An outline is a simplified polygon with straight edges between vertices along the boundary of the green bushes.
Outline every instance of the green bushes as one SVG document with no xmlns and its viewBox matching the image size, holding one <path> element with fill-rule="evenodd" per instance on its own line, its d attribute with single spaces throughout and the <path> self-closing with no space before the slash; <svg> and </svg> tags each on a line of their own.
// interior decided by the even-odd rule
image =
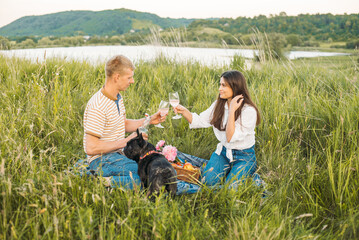
<svg viewBox="0 0 359 240">
<path fill-rule="evenodd" d="M 11 47 L 10 41 L 6 38 L 1 36 L 0 37 L 0 50 L 9 50 Z"/>
<path fill-rule="evenodd" d="M 287 45 L 285 37 L 283 34 L 274 33 L 264 34 L 257 31 L 256 31 L 252 38 L 252 41 L 254 45 L 258 52 L 255 55 L 255 60 L 258 61 L 263 62 L 277 60 L 283 60 L 287 58 L 284 55 L 284 47 Z"/>
<path fill-rule="evenodd" d="M 359 40 L 354 40 L 346 43 L 346 48 L 351 49 L 358 49 L 359 47 Z"/>
</svg>

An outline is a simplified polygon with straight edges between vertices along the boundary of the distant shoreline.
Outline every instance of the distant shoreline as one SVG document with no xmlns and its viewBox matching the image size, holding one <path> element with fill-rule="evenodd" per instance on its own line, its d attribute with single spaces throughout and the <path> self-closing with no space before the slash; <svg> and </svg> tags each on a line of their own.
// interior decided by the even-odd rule
<svg viewBox="0 0 359 240">
<path fill-rule="evenodd" d="M 25 48 L 15 47 L 9 50 L 33 49 L 54 48 L 80 47 L 101 46 L 152 46 L 173 47 L 196 48 L 208 48 L 231 49 L 246 49 L 253 50 L 257 49 L 254 46 L 236 45 L 219 44 L 208 42 L 209 43 L 182 42 L 184 43 L 171 44 L 167 45 L 143 44 L 128 44 L 124 45 L 118 44 L 95 44 L 73 45 L 41 45 L 34 47 Z M 285 49 L 285 52 L 296 51 L 320 52 L 330 52 L 343 53 L 354 54 L 355 50 L 340 48 L 316 47 L 297 47 L 297 46 L 290 49 Z M 2 50 L 5 51 L 7 50 Z"/>
</svg>

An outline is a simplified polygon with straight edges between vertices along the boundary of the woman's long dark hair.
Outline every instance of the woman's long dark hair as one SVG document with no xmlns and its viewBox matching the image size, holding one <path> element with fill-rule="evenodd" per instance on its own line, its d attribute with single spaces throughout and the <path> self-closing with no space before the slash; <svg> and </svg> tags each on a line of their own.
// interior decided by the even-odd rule
<svg viewBox="0 0 359 240">
<path fill-rule="evenodd" d="M 238 95 L 243 95 L 244 101 L 240 107 L 236 110 L 235 115 L 235 121 L 240 117 L 242 108 L 245 103 L 255 108 L 257 115 L 256 124 L 258 125 L 260 122 L 260 114 L 256 106 L 250 97 L 245 78 L 241 72 L 234 70 L 224 72 L 221 76 L 225 81 L 231 88 L 233 92 L 233 98 Z M 227 99 L 222 99 L 218 96 L 216 104 L 213 111 L 213 116 L 210 123 L 216 128 L 223 132 L 226 128 L 226 126 L 222 127 L 225 105 L 227 103 Z"/>
</svg>

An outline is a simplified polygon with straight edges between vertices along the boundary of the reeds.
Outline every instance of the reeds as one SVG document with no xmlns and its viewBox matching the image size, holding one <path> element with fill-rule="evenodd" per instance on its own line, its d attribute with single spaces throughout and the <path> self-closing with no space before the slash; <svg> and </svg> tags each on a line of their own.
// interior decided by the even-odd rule
<svg viewBox="0 0 359 240">
<path fill-rule="evenodd" d="M 102 180 L 82 178 L 67 171 L 79 159 L 85 157 L 82 147 L 82 117 L 87 101 L 104 83 L 104 65 L 93 66 L 84 62 L 69 62 L 59 59 L 48 59 L 42 63 L 33 63 L 25 60 L 0 56 L 0 184 L 1 188 L 0 203 L 0 239 L 9 239 L 224 239 L 351 239 L 358 238 L 359 140 L 359 106 L 358 73 L 356 64 L 347 57 L 331 58 L 335 60 L 301 60 L 283 63 L 269 62 L 259 68 L 241 69 L 247 79 L 252 97 L 261 111 L 263 121 L 256 131 L 256 149 L 260 175 L 267 183 L 271 195 L 263 200 L 261 190 L 247 183 L 237 190 L 224 189 L 216 191 L 206 188 L 197 194 L 178 197 L 168 201 L 163 194 L 153 203 L 146 200 L 145 192 L 106 188 Z M 145 112 L 153 113 L 157 110 L 160 100 L 167 99 L 169 91 L 178 91 L 183 105 L 198 113 L 206 109 L 216 99 L 220 73 L 228 69 L 224 67 L 211 68 L 195 63 L 179 63 L 161 57 L 151 62 L 137 62 L 134 84 L 123 94 L 128 118 L 141 118 Z M 155 143 L 161 139 L 185 152 L 208 159 L 218 143 L 210 129 L 189 130 L 185 120 L 171 120 L 172 110 L 164 125 L 165 129 L 151 128 L 149 141 Z M 232 66 L 241 65 L 237 58 Z"/>
</svg>

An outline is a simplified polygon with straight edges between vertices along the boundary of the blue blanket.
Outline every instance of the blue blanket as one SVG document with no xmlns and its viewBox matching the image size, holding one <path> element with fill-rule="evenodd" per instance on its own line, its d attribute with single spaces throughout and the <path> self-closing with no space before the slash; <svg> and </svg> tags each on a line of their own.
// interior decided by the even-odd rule
<svg viewBox="0 0 359 240">
<path fill-rule="evenodd" d="M 190 183 L 181 180 L 177 180 L 177 195 L 188 194 L 192 194 L 198 192 L 201 188 L 199 185 Z M 89 171 L 88 163 L 86 159 L 79 159 L 74 165 L 74 172 L 80 176 L 93 176 L 93 172 Z M 189 157 L 190 155 L 179 152 L 177 157 L 183 162 L 186 161 L 191 163 L 193 166 L 200 167 L 201 167 L 202 170 L 203 163 L 204 165 L 207 161 L 208 160 L 198 158 L 194 159 L 193 160 L 193 156 Z M 117 188 L 119 185 L 116 180 L 116 179 L 115 175 L 114 177 L 103 177 L 107 186 L 114 188 Z"/>
</svg>

